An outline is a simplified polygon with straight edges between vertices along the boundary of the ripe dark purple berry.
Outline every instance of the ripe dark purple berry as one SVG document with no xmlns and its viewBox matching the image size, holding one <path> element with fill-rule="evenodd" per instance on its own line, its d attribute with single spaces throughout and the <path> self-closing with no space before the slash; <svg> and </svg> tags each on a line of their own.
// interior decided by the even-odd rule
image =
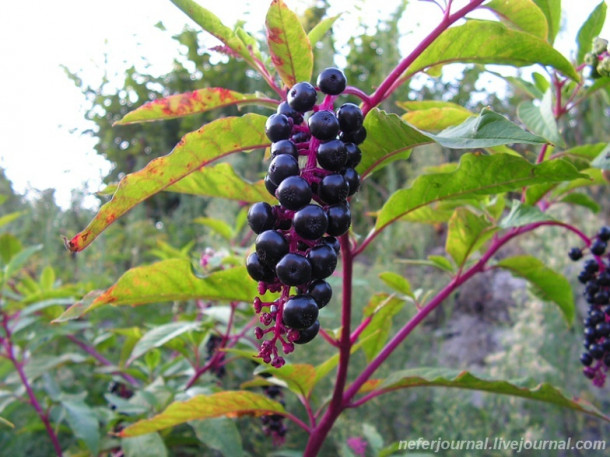
<svg viewBox="0 0 610 457">
<path fill-rule="evenodd" d="M 599 239 L 606 242 L 610 240 L 610 227 L 607 226 L 603 226 L 599 231 L 597 235 Z"/>
<path fill-rule="evenodd" d="M 321 279 L 312 282 L 309 287 L 307 292 L 315 301 L 319 309 L 321 309 L 327 305 L 330 301 L 332 297 L 332 289 L 329 283 Z"/>
<path fill-rule="evenodd" d="M 307 181 L 303 178 L 299 176 L 292 176 L 283 180 L 276 192 L 277 197 L 281 205 L 287 209 L 297 211 L 304 207 L 311 201 L 312 193 L 311 189 Z"/>
<path fill-rule="evenodd" d="M 597 360 L 601 359 L 604 354 L 604 352 L 601 346 L 597 344 L 593 344 L 589 346 L 589 351 L 593 358 Z"/>
<path fill-rule="evenodd" d="M 583 255 L 582 250 L 576 247 L 574 247 L 569 250 L 568 255 L 571 260 L 576 261 L 582 258 Z"/>
<path fill-rule="evenodd" d="M 304 113 L 311 110 L 315 105 L 317 97 L 317 93 L 313 85 L 307 82 L 299 82 L 290 89 L 287 95 L 287 101 L 289 106 L 300 113 Z"/>
<path fill-rule="evenodd" d="M 284 305 L 282 318 L 285 326 L 298 330 L 305 330 L 314 324 L 318 317 L 319 311 L 318 307 L 314 299 L 308 295 L 298 295 L 290 298 Z"/>
<path fill-rule="evenodd" d="M 322 110 L 324 111 L 318 111 L 311 115 L 308 120 L 308 124 L 311 134 L 316 138 L 322 141 L 327 141 L 335 138 L 339 132 L 339 123 L 335 115 L 330 111 Z"/>
<path fill-rule="evenodd" d="M 595 273 L 599 271 L 599 265 L 596 260 L 592 259 L 589 259 L 584 263 L 583 268 L 583 272 L 591 273 Z"/>
<path fill-rule="evenodd" d="M 296 145 L 292 141 L 288 140 L 281 140 L 272 144 L 270 150 L 272 158 L 278 155 L 286 154 L 298 159 L 298 151 Z"/>
<path fill-rule="evenodd" d="M 246 267 L 249 274 L 254 280 L 259 281 L 272 282 L 275 280 L 275 276 L 272 270 L 266 265 L 261 262 L 256 251 L 248 256 L 246 263 Z"/>
<path fill-rule="evenodd" d="M 297 339 L 293 341 L 296 344 L 305 344 L 313 340 L 318 333 L 320 328 L 319 320 L 316 320 L 311 326 L 303 330 L 298 331 L 299 335 Z"/>
<path fill-rule="evenodd" d="M 312 248 L 307 254 L 307 259 L 311 265 L 311 276 L 315 279 L 324 279 L 331 275 L 335 270 L 337 263 L 337 255 L 333 248 L 325 244 L 321 244 Z"/>
<path fill-rule="evenodd" d="M 360 150 L 356 144 L 349 142 L 344 144 L 347 152 L 347 161 L 346 166 L 351 168 L 355 168 L 359 164 L 361 160 L 362 154 Z"/>
<path fill-rule="evenodd" d="M 351 224 L 351 213 L 349 207 L 345 202 L 340 204 L 333 205 L 328 208 L 327 213 L 329 223 L 327 233 L 329 235 L 337 237 L 342 235 L 348 231 Z"/>
<path fill-rule="evenodd" d="M 304 131 L 296 131 L 291 137 L 291 139 L 295 144 L 307 142 L 311 137 L 311 136 L 308 132 Z"/>
<path fill-rule="evenodd" d="M 317 205 L 310 204 L 295 213 L 293 219 L 293 225 L 297 234 L 302 237 L 309 240 L 315 240 L 321 237 L 326 232 L 328 225 L 328 219 L 324 209 Z"/>
<path fill-rule="evenodd" d="M 271 162 L 268 169 L 268 176 L 271 181 L 279 186 L 283 180 L 289 177 L 298 175 L 300 171 L 298 161 L 293 156 L 286 154 L 282 154 L 276 156 Z"/>
<path fill-rule="evenodd" d="M 330 140 L 330 141 L 320 144 L 316 155 L 319 165 L 323 168 L 330 171 L 338 171 L 345 167 L 347 159 L 347 151 L 344 143 L 339 140 Z"/>
<path fill-rule="evenodd" d="M 592 254 L 599 256 L 603 255 L 605 253 L 607 246 L 606 242 L 601 240 L 602 239 L 597 239 L 592 244 L 590 249 Z"/>
<path fill-rule="evenodd" d="M 304 284 L 311 280 L 312 271 L 312 267 L 309 261 L 302 255 L 295 253 L 286 253 L 277 264 L 275 269 L 278 279 L 284 284 L 290 286 L 296 286 Z"/>
<path fill-rule="evenodd" d="M 348 184 L 349 188 L 348 196 L 355 194 L 359 188 L 360 184 L 360 177 L 356 171 L 352 168 L 346 168 L 342 173 L 345 179 Z"/>
<path fill-rule="evenodd" d="M 590 353 L 586 352 L 583 352 L 580 358 L 581 363 L 585 366 L 589 366 L 592 364 L 593 360 L 593 358 Z"/>
<path fill-rule="evenodd" d="M 356 105 L 352 103 L 346 103 L 340 107 L 337 112 L 337 116 L 339 123 L 341 131 L 348 133 L 357 131 L 362 127 L 364 118 L 361 109 Z"/>
<path fill-rule="evenodd" d="M 318 195 L 323 202 L 329 204 L 341 203 L 347 199 L 349 192 L 349 185 L 342 174 L 332 174 L 324 177 L 318 185 Z"/>
<path fill-rule="evenodd" d="M 347 83 L 346 77 L 342 71 L 336 68 L 327 68 L 320 73 L 317 79 L 316 83 L 321 92 L 330 95 L 339 95 L 345 90 Z"/>
<path fill-rule="evenodd" d="M 605 287 L 610 286 L 610 272 L 609 270 L 605 270 L 599 274 L 597 278 L 597 285 L 599 286 L 603 286 Z"/>
<path fill-rule="evenodd" d="M 278 187 L 277 185 L 270 180 L 268 175 L 266 175 L 264 179 L 264 183 L 265 187 L 270 194 L 275 197 L 275 193 Z"/>
<path fill-rule="evenodd" d="M 290 137 L 292 131 L 292 127 L 293 123 L 289 118 L 282 114 L 273 114 L 267 119 L 265 127 L 265 132 L 267 136 L 272 142 L 276 142 Z"/>
<path fill-rule="evenodd" d="M 320 241 L 330 246 L 334 249 L 337 254 L 339 254 L 340 250 L 340 243 L 338 239 L 333 236 L 329 236 L 322 238 Z"/>
<path fill-rule="evenodd" d="M 301 124 L 303 120 L 303 115 L 290 106 L 287 102 L 283 102 L 278 105 L 276 112 L 278 114 L 282 114 L 290 118 L 292 118 L 295 125 Z"/>
<path fill-rule="evenodd" d="M 357 145 L 363 143 L 366 138 L 367 134 L 365 127 L 364 126 L 356 131 L 352 132 L 341 132 L 339 139 L 346 143 L 351 142 Z"/>
<path fill-rule="evenodd" d="M 268 230 L 258 235 L 255 242 L 256 253 L 258 254 L 260 261 L 271 268 L 275 267 L 276 263 L 285 255 L 289 252 L 289 244 L 285 238 L 281 234 L 274 230 Z"/>
<path fill-rule="evenodd" d="M 275 218 L 272 207 L 267 202 L 260 202 L 253 204 L 249 210 L 247 217 L 248 224 L 254 233 L 259 234 L 274 227 L 275 223 Z"/>
</svg>

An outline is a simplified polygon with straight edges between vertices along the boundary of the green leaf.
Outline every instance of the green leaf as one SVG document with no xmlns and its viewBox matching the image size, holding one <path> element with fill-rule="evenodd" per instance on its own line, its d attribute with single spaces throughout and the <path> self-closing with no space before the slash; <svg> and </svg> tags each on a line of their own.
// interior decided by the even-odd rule
<svg viewBox="0 0 610 457">
<path fill-rule="evenodd" d="M 591 163 L 592 167 L 604 170 L 610 170 L 610 144 L 608 144 L 598 155 Z"/>
<path fill-rule="evenodd" d="M 70 400 L 62 400 L 61 403 L 66 413 L 66 419 L 75 436 L 84 441 L 91 454 L 96 455 L 98 454 L 100 442 L 99 427 L 94 411 L 88 405 L 82 401 Z"/>
<path fill-rule="evenodd" d="M 422 53 L 411 65 L 406 71 L 403 79 L 432 66 L 457 62 L 464 63 L 497 64 L 521 67 L 537 64 L 553 67 L 577 82 L 580 78 L 568 60 L 544 40 L 528 33 L 511 29 L 498 22 L 475 20 L 471 19 L 463 25 L 449 28 Z"/>
<path fill-rule="evenodd" d="M 2 417 L 0 417 L 0 425 L 13 429 L 15 428 L 14 424 L 6 419 Z"/>
<path fill-rule="evenodd" d="M 34 245 L 36 246 L 31 246 L 20 251 L 11 258 L 4 268 L 4 279 L 5 281 L 9 279 L 19 272 L 26 263 L 34 254 L 42 249 L 43 245 Z"/>
<path fill-rule="evenodd" d="M 208 227 L 221 236 L 227 240 L 231 240 L 234 234 L 232 226 L 226 222 L 218 219 L 207 217 L 198 217 L 193 220 L 194 223 L 197 223 Z"/>
<path fill-rule="evenodd" d="M 205 167 L 192 173 L 166 189 L 166 191 L 196 195 L 200 196 L 219 197 L 242 202 L 251 203 L 262 201 L 267 202 L 272 204 L 277 201 L 266 189 L 263 180 L 252 183 L 244 179 L 236 173 L 231 164 L 227 163 L 221 163 L 214 166 Z"/>
<path fill-rule="evenodd" d="M 509 214 L 505 218 L 501 220 L 498 226 L 503 229 L 515 227 L 519 227 L 533 223 L 554 220 L 554 218 L 543 212 L 537 207 L 524 204 L 517 200 L 513 200 L 511 210 Z"/>
<path fill-rule="evenodd" d="M 189 174 L 214 161 L 232 153 L 265 147 L 269 144 L 264 127 L 267 117 L 255 114 L 247 114 L 241 117 L 231 117 L 221 118 L 203 126 L 198 130 L 185 135 L 170 154 L 153 160 L 144 169 L 126 176 L 121 180 L 112 200 L 102 206 L 95 217 L 86 228 L 67 242 L 67 247 L 74 252 L 80 251 L 89 245 L 97 236 L 122 215 L 144 200 L 174 184 Z"/>
<path fill-rule="evenodd" d="M 542 95 L 548 91 L 550 87 L 550 83 L 547 78 L 538 72 L 533 72 L 532 75 L 536 88 L 540 91 L 541 95 L 539 98 L 542 98 Z"/>
<path fill-rule="evenodd" d="M 553 43 L 556 36 L 560 29 L 561 17 L 561 0 L 533 0 L 543 12 L 546 18 L 548 27 L 548 34 L 547 39 L 549 43 Z"/>
<path fill-rule="evenodd" d="M 472 154 L 464 154 L 457 169 L 451 173 L 440 173 L 420 176 L 415 180 L 410 188 L 399 190 L 388 199 L 380 211 L 376 223 L 375 230 L 379 231 L 396 220 L 412 211 L 437 201 L 465 198 L 477 195 L 489 195 L 518 189 L 532 184 L 570 180 L 581 176 L 572 165 L 562 160 L 549 161 L 534 165 L 522 158 L 506 154 L 497 154 L 490 156 L 479 156 Z"/>
<path fill-rule="evenodd" d="M 281 404 L 262 395 L 246 391 L 225 391 L 209 395 L 197 395 L 185 401 L 173 402 L 161 413 L 149 419 L 141 420 L 132 424 L 120 432 L 120 437 L 130 437 L 149 433 L 191 421 L 224 416 L 229 417 L 240 417 L 246 415 L 259 416 L 272 413 L 284 414 L 284 409 Z"/>
<path fill-rule="evenodd" d="M 585 54 L 591 51 L 594 38 L 598 36 L 601 32 L 606 18 L 607 6 L 605 1 L 601 1 L 590 14 L 586 21 L 582 25 L 578 32 L 577 37 L 578 49 L 576 61 L 580 63 L 584 62 Z"/>
<path fill-rule="evenodd" d="M 301 81 L 310 81 L 313 69 L 313 51 L 308 38 L 296 14 L 289 9 L 283 0 L 272 0 L 266 18 L 266 35 L 272 61 L 282 81 L 289 87 Z"/>
<path fill-rule="evenodd" d="M 486 108 L 481 111 L 479 116 L 469 118 L 460 125 L 448 128 L 435 135 L 427 134 L 436 142 L 447 148 L 460 149 L 486 148 L 496 146 L 517 143 L 540 144 L 546 143 L 545 139 L 529 133 L 499 114 Z"/>
<path fill-rule="evenodd" d="M 398 106 L 408 111 L 408 112 L 402 115 L 401 118 L 418 129 L 426 131 L 438 131 L 461 123 L 475 114 L 460 105 L 449 102 L 437 101 L 414 101 L 412 102 L 401 102 L 397 103 Z"/>
<path fill-rule="evenodd" d="M 308 36 L 309 41 L 312 47 L 319 41 L 323 38 L 326 33 L 331 29 L 333 25 L 340 16 L 340 15 L 330 17 L 326 18 L 321 21 L 309 31 Z"/>
<path fill-rule="evenodd" d="M 458 208 L 454 213 L 448 224 L 448 231 L 446 243 L 446 251 L 453 259 L 459 268 L 465 263 L 472 253 L 479 249 L 495 232 L 496 230 L 484 215 L 479 216 L 465 208 Z"/>
<path fill-rule="evenodd" d="M 393 316 L 397 314 L 405 305 L 405 301 L 393 295 L 380 293 L 373 296 L 363 311 L 364 317 L 371 317 L 371 320 L 367 327 L 361 332 L 360 338 L 367 341 L 362 346 L 364 352 L 368 363 L 380 352 L 387 340 L 391 330 Z"/>
<path fill-rule="evenodd" d="M 10 223 L 22 216 L 26 212 L 24 211 L 17 211 L 0 216 L 0 227 L 1 227 Z"/>
<path fill-rule="evenodd" d="M 550 143 L 561 147 L 565 147 L 565 143 L 560 134 L 558 128 L 553 112 L 552 101 L 552 95 L 549 89 L 544 95 L 539 107 L 531 101 L 527 101 L 518 105 L 518 116 L 528 129 L 546 139 Z"/>
<path fill-rule="evenodd" d="M 168 457 L 168 451 L 162 438 L 158 433 L 151 433 L 134 437 L 130 437 L 121 439 L 121 448 L 124 454 L 124 457 Z"/>
<path fill-rule="evenodd" d="M 582 412 L 609 421 L 610 419 L 585 400 L 578 398 L 571 398 L 555 387 L 547 383 L 533 385 L 527 381 L 515 381 L 493 380 L 474 375 L 469 372 L 443 368 L 415 368 L 394 373 L 379 385 L 379 389 L 388 390 L 416 387 L 440 387 L 461 388 L 514 396 L 553 404 Z"/>
<path fill-rule="evenodd" d="M 581 206 L 590 209 L 594 213 L 599 213 L 601 207 L 598 202 L 588 195 L 583 193 L 575 192 L 567 195 L 560 200 L 560 202 L 575 205 Z"/>
<path fill-rule="evenodd" d="M 172 322 L 154 328 L 143 335 L 141 339 L 136 343 L 129 359 L 126 364 L 129 365 L 136 359 L 146 353 L 151 349 L 160 347 L 175 338 L 185 333 L 196 329 L 200 326 L 200 322 Z"/>
<path fill-rule="evenodd" d="M 129 305 L 134 306 L 167 301 L 197 299 L 232 301 L 250 301 L 257 293 L 257 283 L 248 276 L 245 267 L 236 267 L 214 272 L 202 278 L 195 276 L 190 262 L 183 259 L 170 259 L 148 265 L 132 268 L 122 275 L 115 284 L 93 300 L 88 307 L 78 306 L 78 313 L 72 312 L 70 307 L 56 321 L 60 322 L 67 319 L 73 319 L 101 306 L 109 304 L 114 306 L 123 305 Z"/>
<path fill-rule="evenodd" d="M 265 366 L 261 366 L 262 369 L 257 369 L 254 374 L 269 373 L 274 377 L 283 381 L 286 383 L 287 388 L 299 395 L 308 396 L 313 389 L 316 383 L 315 374 L 316 374 L 314 365 L 304 364 L 286 364 L 279 368 L 268 368 Z"/>
<path fill-rule="evenodd" d="M 396 273 L 390 271 L 386 271 L 379 274 L 379 278 L 387 285 L 398 292 L 408 296 L 413 296 L 412 288 L 410 283 L 407 279 L 400 275 Z"/>
<path fill-rule="evenodd" d="M 0 234 L 0 255 L 2 263 L 6 264 L 19 252 L 23 249 L 22 244 L 18 238 L 13 235 L 9 233 Z"/>
<path fill-rule="evenodd" d="M 223 88 L 215 87 L 201 89 L 181 94 L 169 96 L 146 103 L 140 107 L 126 114 L 121 120 L 117 121 L 114 125 L 125 125 L 137 123 L 171 119 L 208 111 L 214 109 L 234 105 L 240 105 L 251 104 L 268 107 L 273 109 L 277 106 L 277 102 L 266 97 L 262 94 L 244 94 Z"/>
<path fill-rule="evenodd" d="M 403 159 L 409 158 L 412 147 L 433 142 L 428 136 L 407 124 L 395 114 L 389 114 L 378 109 L 373 109 L 367 114 L 364 123 L 368 136 L 360 146 L 362 153 L 362 159 L 356 170 L 363 177 L 379 169 L 398 158 Z"/>
<path fill-rule="evenodd" d="M 496 264 L 497 267 L 509 270 L 512 274 L 527 280 L 533 287 L 534 294 L 543 300 L 547 301 L 551 301 L 557 304 L 561 310 L 568 324 L 573 322 L 575 311 L 575 306 L 573 298 L 573 292 L 569 281 L 562 275 L 548 267 L 540 260 L 531 256 L 523 255 L 507 258 L 502 260 Z"/>
<path fill-rule="evenodd" d="M 55 281 L 56 277 L 54 269 L 48 264 L 43 270 L 40 277 L 40 285 L 43 290 L 49 290 L 53 288 Z"/>
<path fill-rule="evenodd" d="M 441 270 L 451 273 L 455 271 L 455 267 L 451 263 L 446 257 L 437 255 L 429 255 L 428 258 L 430 265 L 440 269 Z"/>
<path fill-rule="evenodd" d="M 577 169 L 582 170 L 591 166 L 591 161 L 599 156 L 603 156 L 606 151 L 610 152 L 610 145 L 607 143 L 597 143 L 595 144 L 586 144 L 574 147 L 564 151 L 554 154 L 554 157 L 559 158 L 563 158 L 571 162 Z"/>
<path fill-rule="evenodd" d="M 234 420 L 227 418 L 214 418 L 203 421 L 192 421 L 188 423 L 193 429 L 197 438 L 209 448 L 216 450 L 226 457 L 243 457 L 244 454 L 241 437 L 236 424 Z"/>
<path fill-rule="evenodd" d="M 190 17 L 194 21 L 206 31 L 216 37 L 253 67 L 257 68 L 246 44 L 228 27 L 223 24 L 218 17 L 208 10 L 203 7 L 193 0 L 171 0 L 174 4 Z"/>
<path fill-rule="evenodd" d="M 492 10 L 498 17 L 503 22 L 513 27 L 536 36 L 542 39 L 546 39 L 548 35 L 548 28 L 546 18 L 544 14 L 538 6 L 530 0 L 512 0 L 508 1 L 502 0 L 493 0 L 483 6 Z"/>
</svg>

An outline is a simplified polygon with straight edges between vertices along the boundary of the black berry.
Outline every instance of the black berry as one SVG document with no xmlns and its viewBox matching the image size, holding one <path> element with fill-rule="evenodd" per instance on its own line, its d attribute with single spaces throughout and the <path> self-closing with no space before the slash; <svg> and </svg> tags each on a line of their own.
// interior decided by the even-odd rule
<svg viewBox="0 0 610 457">
<path fill-rule="evenodd" d="M 337 112 L 337 116 L 339 123 L 341 131 L 345 133 L 349 133 L 358 131 L 362 127 L 364 118 L 362 112 L 358 106 L 352 103 L 347 103 L 342 105 Z"/>
<path fill-rule="evenodd" d="M 308 124 L 311 134 L 316 138 L 322 141 L 330 140 L 335 138 L 339 132 L 339 123 L 333 112 L 323 110 L 325 111 L 318 111 L 311 115 L 308 120 Z"/>
<path fill-rule="evenodd" d="M 259 234 L 274 227 L 275 223 L 275 218 L 272 207 L 267 202 L 260 202 L 253 204 L 249 210 L 247 217 L 248 224 L 254 233 Z"/>
<path fill-rule="evenodd" d="M 346 167 L 354 168 L 360 163 L 362 155 L 361 151 L 355 143 L 347 142 L 349 143 L 345 143 L 345 147 L 347 152 L 347 160 Z"/>
<path fill-rule="evenodd" d="M 277 111 L 276 109 L 277 114 L 282 114 L 290 118 L 292 118 L 295 125 L 301 124 L 303 120 L 303 115 L 290 106 L 287 102 L 283 102 L 278 105 Z"/>
<path fill-rule="evenodd" d="M 342 71 L 336 68 L 327 68 L 319 74 L 316 83 L 321 92 L 330 95 L 339 95 L 345 90 L 347 83 L 346 77 Z"/>
<path fill-rule="evenodd" d="M 349 193 L 349 185 L 342 174 L 332 174 L 324 177 L 318 185 L 318 195 L 326 204 L 333 204 L 345 201 Z"/>
<path fill-rule="evenodd" d="M 319 145 L 316 156 L 319 164 L 324 169 L 332 171 L 338 171 L 345 167 L 347 159 L 347 151 L 344 143 L 339 140 L 332 140 L 327 142 L 326 142 Z"/>
<path fill-rule="evenodd" d="M 246 267 L 249 274 L 254 280 L 259 281 L 272 282 L 275 278 L 273 271 L 267 266 L 261 262 L 256 252 L 249 255 L 246 261 Z"/>
<path fill-rule="evenodd" d="M 307 254 L 307 258 L 311 266 L 311 277 L 317 279 L 323 279 L 331 275 L 335 270 L 337 263 L 337 255 L 333 248 L 325 244 L 321 244 L 312 248 Z"/>
<path fill-rule="evenodd" d="M 606 226 L 603 226 L 599 231 L 597 235 L 600 240 L 605 241 L 609 241 L 610 239 L 610 227 Z"/>
<path fill-rule="evenodd" d="M 336 204 L 338 205 L 333 205 L 328 208 L 327 213 L 329 223 L 327 231 L 327 234 L 335 237 L 340 236 L 347 232 L 351 224 L 351 213 L 348 204 Z"/>
<path fill-rule="evenodd" d="M 581 363 L 586 366 L 590 366 L 592 364 L 593 360 L 593 358 L 590 353 L 586 352 L 585 352 L 581 355 L 580 359 Z"/>
<path fill-rule="evenodd" d="M 273 114 L 267 119 L 265 127 L 265 132 L 267 136 L 272 142 L 276 142 L 290 137 L 292 130 L 292 121 L 289 120 L 289 118 L 282 114 Z"/>
<path fill-rule="evenodd" d="M 310 204 L 295 213 L 293 220 L 293 225 L 297 234 L 302 237 L 309 240 L 315 240 L 321 237 L 326 232 L 328 225 L 328 218 L 323 208 L 317 205 Z"/>
<path fill-rule="evenodd" d="M 312 275 L 312 267 L 309 261 L 302 255 L 295 253 L 288 253 L 276 264 L 276 275 L 281 282 L 289 286 L 296 286 L 310 282 Z"/>
<path fill-rule="evenodd" d="M 290 210 L 298 211 L 310 202 L 312 195 L 311 188 L 306 180 L 299 176 L 292 176 L 283 180 L 276 192 L 277 197 L 281 205 Z"/>
<path fill-rule="evenodd" d="M 311 326 L 303 330 L 298 330 L 299 334 L 298 338 L 293 342 L 296 344 L 305 344 L 313 340 L 318 333 L 320 328 L 319 320 L 316 320 Z"/>
<path fill-rule="evenodd" d="M 349 188 L 348 196 L 355 194 L 359 188 L 360 184 L 360 177 L 356 171 L 352 168 L 346 168 L 342 173 L 345 179 L 348 184 Z"/>
<path fill-rule="evenodd" d="M 362 143 L 366 139 L 367 133 L 365 127 L 361 127 L 361 128 L 354 132 L 341 132 L 339 139 L 345 142 L 351 142 L 357 145 Z"/>
<path fill-rule="evenodd" d="M 598 239 L 593 242 L 593 243 L 590 249 L 592 254 L 599 256 L 604 254 L 606 250 L 607 246 L 606 242 L 601 240 L 602 239 Z"/>
<path fill-rule="evenodd" d="M 270 150 L 272 158 L 278 155 L 286 154 L 298 159 L 298 151 L 296 145 L 292 141 L 288 140 L 281 140 L 272 144 Z"/>
<path fill-rule="evenodd" d="M 290 89 L 287 95 L 287 101 L 289 106 L 300 113 L 304 113 L 311 110 L 316 103 L 317 93 L 314 87 L 309 82 L 299 82 Z"/>
<path fill-rule="evenodd" d="M 321 279 L 313 282 L 310 285 L 307 292 L 315 301 L 319 309 L 321 309 L 327 305 L 330 301 L 332 297 L 332 289 L 329 283 Z"/>
<path fill-rule="evenodd" d="M 296 176 L 300 173 L 298 162 L 292 155 L 282 154 L 276 156 L 271 162 L 268 169 L 268 176 L 271 181 L 279 186 L 284 179 L 291 176 Z"/>
<path fill-rule="evenodd" d="M 574 247 L 570 249 L 570 250 L 568 253 L 569 258 L 574 261 L 576 261 L 582 258 L 583 254 L 581 249 Z"/>
<path fill-rule="evenodd" d="M 274 230 L 268 230 L 258 235 L 255 242 L 256 252 L 261 262 L 270 267 L 273 268 L 278 261 L 289 252 L 289 245 L 285 238 L 281 234 Z"/>
<path fill-rule="evenodd" d="M 314 324 L 318 317 L 319 312 L 317 304 L 311 296 L 305 295 L 292 296 L 284 305 L 283 314 L 283 322 L 287 327 L 299 330 L 305 330 Z"/>
</svg>

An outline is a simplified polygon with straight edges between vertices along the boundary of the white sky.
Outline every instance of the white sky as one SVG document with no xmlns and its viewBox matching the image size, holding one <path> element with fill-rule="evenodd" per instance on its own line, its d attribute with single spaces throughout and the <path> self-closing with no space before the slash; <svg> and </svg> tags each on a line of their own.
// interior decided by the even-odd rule
<svg viewBox="0 0 610 457">
<path fill-rule="evenodd" d="M 90 127 L 84 119 L 85 106 L 82 95 L 67 78 L 59 65 L 65 65 L 72 70 L 82 70 L 86 81 L 96 87 L 105 69 L 112 75 L 144 57 L 153 64 L 153 71 L 163 73 L 170 71 L 172 60 L 176 55 L 176 44 L 171 35 L 180 31 L 185 24 L 195 25 L 168 0 L 49 0 L 29 1 L 0 1 L 0 86 L 3 90 L 0 108 L 0 167 L 4 168 L 16 191 L 22 193 L 55 187 L 58 204 L 68 207 L 72 189 L 87 187 L 90 193 L 100 189 L 101 177 L 109 168 L 107 163 L 93 151 L 93 138 L 69 133 Z M 239 18 L 247 21 L 246 28 L 255 32 L 263 23 L 269 0 L 223 1 L 198 0 L 201 4 L 215 13 L 230 27 Z M 397 0 L 367 1 L 365 11 L 354 11 L 351 0 L 331 0 L 334 14 L 343 13 L 337 28 L 352 32 L 362 18 L 370 24 L 377 18 L 396 8 Z M 559 40 L 564 53 L 574 49 L 574 36 L 580 25 L 600 0 L 563 0 L 564 7 L 569 9 L 568 33 Z M 437 18 L 438 8 L 431 4 L 412 0 L 401 25 L 406 29 L 423 18 L 427 20 Z M 300 11 L 311 2 L 307 0 L 285 0 L 290 7 Z M 158 31 L 154 26 L 161 19 L 170 33 Z M 610 38 L 609 19 L 603 35 Z M 408 42 L 417 43 L 417 35 L 413 35 Z M 245 16 L 243 10 L 253 10 L 252 14 Z"/>
</svg>

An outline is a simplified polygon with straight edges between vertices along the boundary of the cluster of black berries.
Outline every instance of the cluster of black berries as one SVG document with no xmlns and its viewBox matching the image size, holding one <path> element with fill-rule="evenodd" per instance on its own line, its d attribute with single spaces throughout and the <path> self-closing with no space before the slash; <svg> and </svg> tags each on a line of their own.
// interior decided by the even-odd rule
<svg viewBox="0 0 610 457">
<path fill-rule="evenodd" d="M 585 63 L 590 67 L 590 76 L 595 79 L 601 77 L 610 77 L 610 46 L 607 40 L 600 37 L 596 37 L 593 42 L 592 52 L 585 54 Z"/>
<path fill-rule="evenodd" d="M 585 376 L 593 381 L 594 385 L 601 387 L 605 384 L 606 373 L 610 368 L 610 255 L 606 254 L 607 244 L 610 239 L 610 227 L 602 227 L 597 234 L 588 249 L 594 257 L 585 261 L 583 268 L 578 277 L 579 281 L 585 285 L 584 295 L 589 307 L 587 316 L 584 321 L 584 340 L 585 350 L 580 359 L 584 367 L 583 372 Z M 583 257 L 583 250 L 575 247 L 570 250 L 568 255 L 572 260 L 577 261 Z"/>
<path fill-rule="evenodd" d="M 278 446 L 284 443 L 287 430 L 286 426 L 284 423 L 284 416 L 277 414 L 268 415 L 262 416 L 261 420 L 263 425 L 263 431 L 267 436 L 271 436 L 273 441 L 274 445 Z M 277 401 L 285 406 L 282 389 L 278 386 L 272 385 L 263 387 L 265 395 L 271 399 Z"/>
<path fill-rule="evenodd" d="M 223 339 L 220 335 L 212 334 L 206 343 L 206 361 L 211 360 L 219 349 Z M 220 379 L 226 375 L 226 370 L 224 364 L 225 355 L 221 353 L 216 359 L 214 364 L 210 367 L 210 371 L 214 374 Z"/>
<path fill-rule="evenodd" d="M 263 202 L 255 203 L 248 212 L 248 224 L 256 234 L 255 251 L 247 259 L 246 266 L 251 277 L 259 282 L 259 290 L 262 295 L 267 291 L 281 292 L 281 297 L 272 302 L 263 302 L 257 297 L 254 302 L 255 311 L 260 314 L 260 321 L 268 329 L 256 328 L 256 338 L 261 339 L 270 332 L 273 337 L 261 344 L 259 355 L 264 361 L 278 367 L 284 365 L 284 360 L 278 353 L 276 345 L 280 341 L 284 353 L 290 353 L 294 348 L 293 343 L 302 344 L 311 341 L 319 331 L 318 311 L 330 301 L 333 291 L 325 279 L 336 269 L 339 244 L 337 238 L 347 232 L 351 224 L 350 206 L 347 199 L 359 189 L 360 178 L 355 169 L 361 159 L 361 152 L 358 146 L 366 137 L 362 112 L 356 104 L 344 103 L 334 113 L 334 101 L 346 88 L 346 76 L 337 68 L 327 68 L 318 76 L 316 87 L 307 82 L 299 82 L 288 91 L 287 99 L 278 106 L 277 112 L 269 117 L 266 123 L 266 134 L 271 141 L 271 160 L 265 180 L 267 190 L 279 200 L 279 205 L 273 206 Z M 316 103 L 318 90 L 326 95 L 321 105 Z M 293 286 L 297 290 L 294 295 L 289 294 Z"/>
</svg>

